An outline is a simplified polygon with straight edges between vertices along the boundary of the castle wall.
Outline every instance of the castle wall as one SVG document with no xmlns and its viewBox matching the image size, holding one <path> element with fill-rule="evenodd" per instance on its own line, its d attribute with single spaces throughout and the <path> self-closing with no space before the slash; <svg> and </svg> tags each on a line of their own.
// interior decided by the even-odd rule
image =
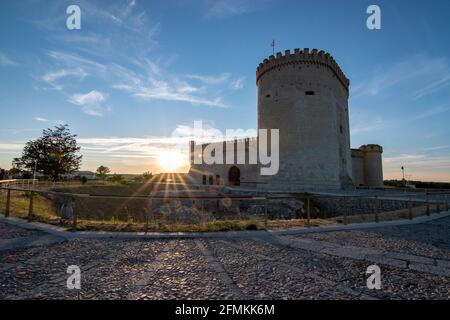
<svg viewBox="0 0 450 320">
<path fill-rule="evenodd" d="M 257 164 L 252 164 L 251 157 L 257 154 L 256 139 L 241 139 L 222 142 L 208 143 L 197 145 L 191 140 L 191 166 L 189 174 L 192 183 L 210 185 L 210 177 L 213 177 L 213 185 L 230 185 L 229 179 L 230 169 L 236 166 L 239 170 L 240 176 L 239 178 L 241 186 L 256 187 Z M 222 150 L 222 157 L 223 163 L 211 164 L 205 164 L 201 157 L 207 154 L 205 150 L 207 146 L 213 147 L 216 151 Z M 202 151 L 196 154 L 195 151 L 196 147 Z"/>
<path fill-rule="evenodd" d="M 302 51 L 297 50 L 292 55 L 288 50 L 284 55 L 278 54 L 267 59 L 258 67 L 257 74 L 258 98 L 258 129 L 280 129 L 280 166 L 278 174 L 273 176 L 258 176 L 259 185 L 268 185 L 272 188 L 287 190 L 316 189 L 340 189 L 351 184 L 351 161 L 348 110 L 348 81 L 330 55 L 313 49 L 311 53 L 306 49 Z"/>
</svg>

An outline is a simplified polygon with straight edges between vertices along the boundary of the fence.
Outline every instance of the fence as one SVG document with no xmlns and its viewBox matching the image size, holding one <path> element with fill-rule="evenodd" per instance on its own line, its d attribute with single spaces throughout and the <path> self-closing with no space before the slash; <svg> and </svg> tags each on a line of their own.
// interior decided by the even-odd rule
<svg viewBox="0 0 450 320">
<path fill-rule="evenodd" d="M 34 187 L 39 183 L 38 179 L 10 179 L 8 180 L 0 180 L 0 187 L 6 188 L 11 187 L 17 187 L 29 189 L 32 187 Z"/>
<path fill-rule="evenodd" d="M 40 221 L 55 224 L 63 224 L 75 231 L 80 228 L 84 230 L 95 229 L 101 226 L 114 230 L 146 231 L 192 231 L 258 229 L 263 229 L 267 227 L 267 199 L 263 197 L 237 196 L 212 196 L 190 195 L 180 196 L 168 195 L 164 196 L 144 195 L 103 195 L 80 194 L 50 191 L 1 187 L 0 205 L 6 217 L 14 216 L 26 219 L 30 221 Z"/>
<path fill-rule="evenodd" d="M 448 192 L 428 192 L 419 198 L 412 194 L 402 198 L 382 197 L 367 197 L 352 195 L 331 196 L 312 194 L 297 194 L 287 197 L 267 196 L 200 195 L 196 194 L 176 195 L 124 195 L 102 194 L 84 194 L 2 186 L 0 190 L 0 210 L 6 217 L 10 216 L 56 224 L 63 224 L 74 230 L 95 230 L 105 226 L 108 230 L 127 231 L 213 231 L 260 229 L 267 229 L 269 219 L 301 219 L 310 228 L 312 219 L 319 218 L 333 218 L 345 224 L 356 222 L 355 217 L 363 216 L 366 220 L 377 222 L 387 219 L 387 215 L 397 218 L 411 219 L 420 215 L 429 215 L 434 212 L 448 211 Z"/>
<path fill-rule="evenodd" d="M 312 199 L 315 205 L 321 208 L 321 212 L 322 218 L 342 217 L 342 222 L 345 224 L 349 223 L 349 218 L 357 216 L 367 218 L 373 217 L 373 222 L 379 222 L 381 217 L 385 219 L 406 218 L 411 220 L 417 216 L 425 215 L 429 216 L 433 212 L 438 213 L 449 210 L 448 201 L 450 192 L 425 192 L 421 195 L 413 194 L 407 194 L 401 197 L 385 196 L 372 196 L 372 197 L 353 195 L 338 195 L 333 196 L 327 195 L 315 195 Z M 363 219 L 364 223 L 368 219 Z"/>
</svg>

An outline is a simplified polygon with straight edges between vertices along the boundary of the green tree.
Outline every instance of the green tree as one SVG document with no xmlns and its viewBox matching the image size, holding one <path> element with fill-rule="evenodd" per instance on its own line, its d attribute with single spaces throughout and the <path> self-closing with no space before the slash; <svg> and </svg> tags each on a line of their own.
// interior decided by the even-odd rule
<svg viewBox="0 0 450 320">
<path fill-rule="evenodd" d="M 76 139 L 76 135 L 71 134 L 67 125 L 54 126 L 54 130 L 49 128 L 44 130 L 42 136 L 38 139 L 27 142 L 22 152 L 22 157 L 13 159 L 13 167 L 21 171 L 26 170 L 30 172 L 38 171 L 48 176 L 54 181 L 58 180 L 61 175 L 71 173 L 79 169 L 81 164 L 82 155 L 79 155 L 80 148 L 77 144 Z"/>
<path fill-rule="evenodd" d="M 96 171 L 96 174 L 100 179 L 105 180 L 107 176 L 110 172 L 110 169 L 108 167 L 101 165 L 103 166 L 98 167 Z"/>
</svg>

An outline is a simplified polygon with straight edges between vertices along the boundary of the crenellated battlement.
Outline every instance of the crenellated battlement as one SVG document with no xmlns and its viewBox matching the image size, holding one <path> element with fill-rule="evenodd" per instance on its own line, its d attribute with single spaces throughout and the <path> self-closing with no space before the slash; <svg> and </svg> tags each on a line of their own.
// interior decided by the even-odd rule
<svg viewBox="0 0 450 320">
<path fill-rule="evenodd" d="M 190 142 L 194 145 L 202 145 L 202 147 L 205 147 L 212 144 L 229 144 L 246 143 L 255 142 L 253 143 L 258 143 L 258 138 L 256 137 L 249 137 L 245 138 L 240 138 L 227 140 L 212 142 L 207 142 L 199 144 L 198 144 L 194 141 L 192 141 Z"/>
<path fill-rule="evenodd" d="M 377 144 L 366 144 L 368 145 L 364 145 L 359 148 L 361 150 L 364 152 L 374 152 L 383 153 L 383 147 Z"/>
<path fill-rule="evenodd" d="M 256 71 L 256 82 L 258 83 L 259 79 L 266 73 L 274 69 L 277 69 L 281 67 L 299 64 L 308 65 L 321 65 L 330 68 L 348 92 L 350 82 L 334 59 L 330 54 L 323 51 L 324 50 L 319 51 L 316 49 L 309 50 L 309 47 L 302 50 L 296 48 L 292 54 L 290 50 L 285 51 L 284 55 L 280 52 L 276 53 L 276 56 L 272 55 L 259 64 Z"/>
</svg>

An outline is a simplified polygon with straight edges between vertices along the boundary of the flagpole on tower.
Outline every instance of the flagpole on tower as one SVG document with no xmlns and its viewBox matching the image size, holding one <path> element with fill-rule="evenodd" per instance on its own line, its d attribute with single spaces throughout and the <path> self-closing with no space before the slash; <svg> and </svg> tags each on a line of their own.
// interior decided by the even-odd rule
<svg viewBox="0 0 450 320">
<path fill-rule="evenodd" d="M 273 50 L 273 55 L 275 55 L 275 41 L 273 38 L 271 45 L 271 46 Z"/>
</svg>

